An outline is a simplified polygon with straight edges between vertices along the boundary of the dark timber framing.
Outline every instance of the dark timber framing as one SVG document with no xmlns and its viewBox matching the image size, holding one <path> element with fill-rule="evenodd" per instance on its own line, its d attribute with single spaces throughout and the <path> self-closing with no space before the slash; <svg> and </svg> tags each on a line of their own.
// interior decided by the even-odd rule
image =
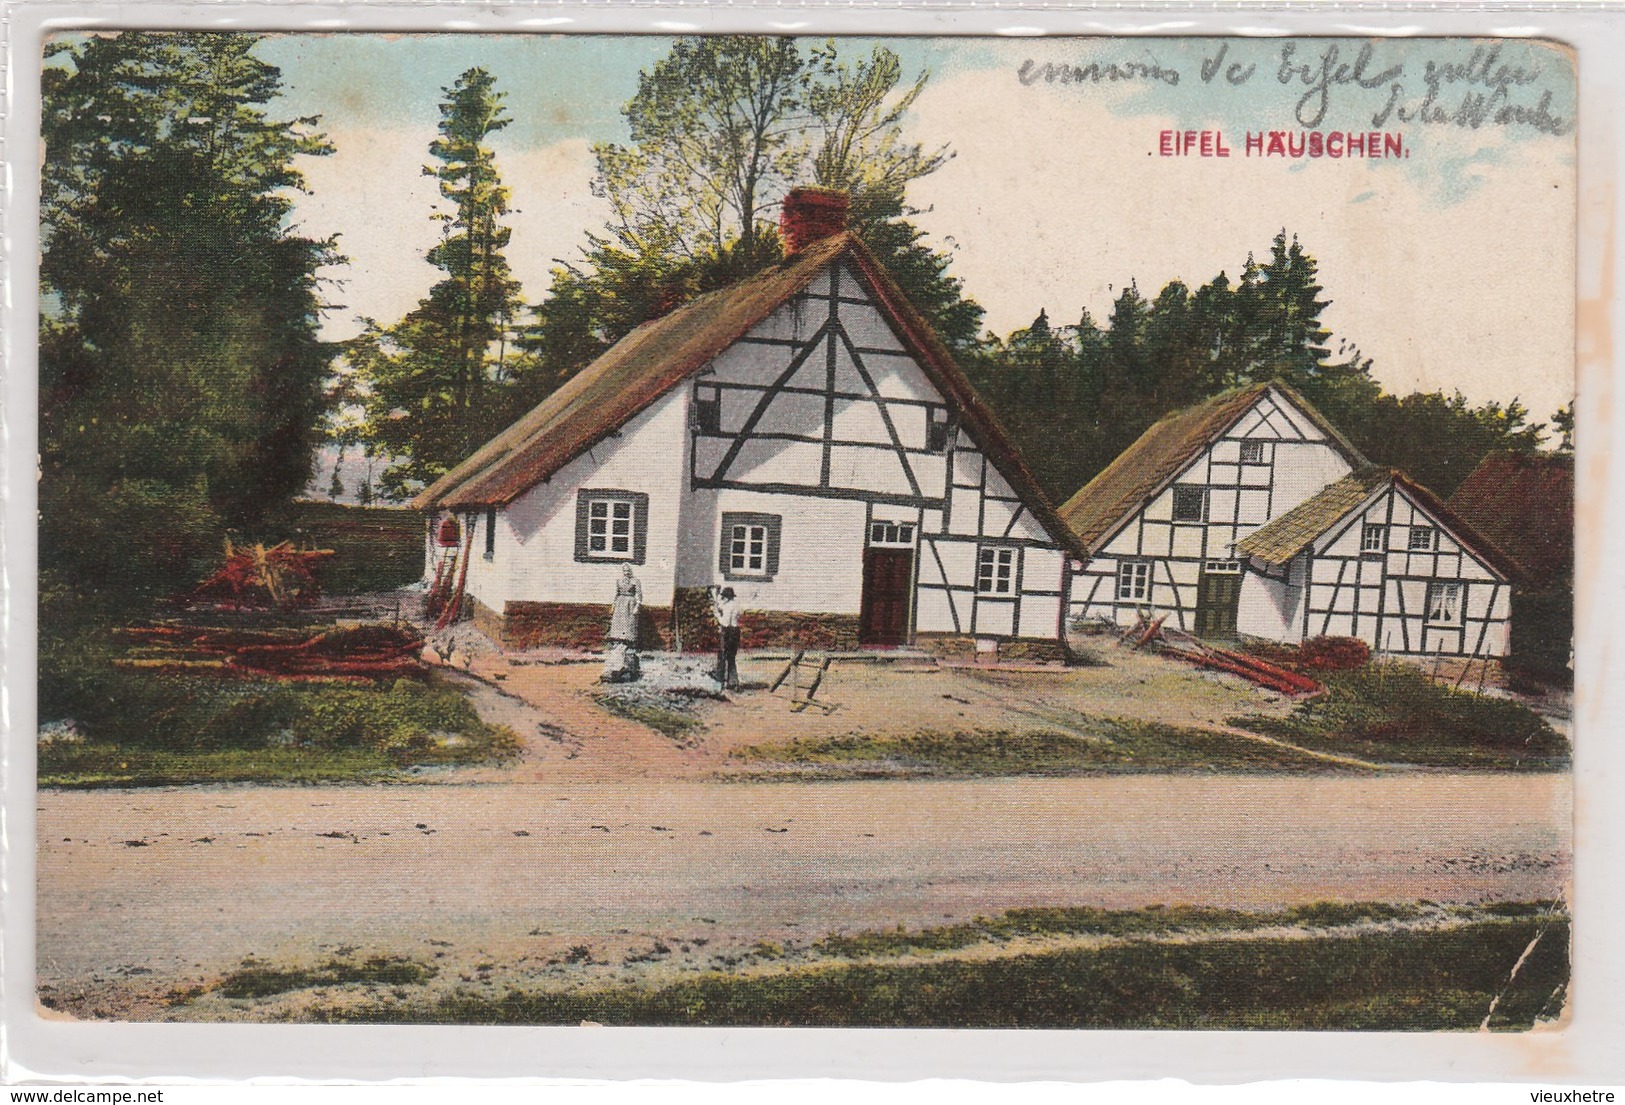
<svg viewBox="0 0 1625 1105">
<path fill-rule="evenodd" d="M 933 631 L 985 636 L 991 604 L 1011 609 L 1008 633 L 1001 626 L 995 637 L 1017 637 L 1024 623 L 1023 602 L 1035 599 L 1057 604 L 1056 633 L 1064 632 L 1066 554 L 1051 539 L 1028 536 L 1032 529 L 1044 531 L 1030 503 L 992 484 L 997 468 L 984 449 L 968 438 L 960 411 L 947 394 L 888 396 L 879 385 L 873 361 L 888 359 L 917 364 L 892 326 L 895 348 L 857 341 L 848 327 L 848 313 L 864 307 L 888 322 L 875 301 L 848 293 L 855 281 L 842 264 L 831 265 L 827 290 L 794 296 L 796 333 L 809 325 L 813 331 L 807 339 L 746 334 L 736 344 L 787 352 L 788 360 L 763 383 L 721 378 L 709 370 L 696 376 L 692 385 L 743 398 L 745 418 L 734 427 L 725 415 L 719 427 L 692 426 L 688 468 L 690 488 L 865 502 L 865 548 L 877 508 L 890 508 L 887 519 L 912 510 L 914 535 L 908 633 L 911 640 L 918 629 L 921 595 L 942 595 L 945 606 Z M 761 442 L 818 447 L 817 478 L 799 484 L 788 470 L 767 478 L 735 470 L 750 445 Z M 890 455 L 901 470 L 895 490 L 843 486 L 836 477 L 836 449 L 865 450 L 872 456 Z M 977 549 L 988 544 L 1013 550 L 1013 594 L 993 598 L 976 590 Z M 795 397 L 820 412 L 816 426 L 762 428 L 778 398 Z M 875 438 L 868 440 L 835 431 L 841 404 L 870 404 L 875 415 Z M 1054 586 L 1028 589 L 1028 550 L 1054 550 L 1061 560 Z M 949 546 L 967 546 L 972 571 L 968 579 L 954 579 L 944 552 Z M 926 488 L 914 460 L 928 459 L 943 466 L 942 482 Z M 906 437 L 898 413 L 906 411 L 912 420 L 924 412 L 925 435 L 919 442 Z M 956 494 L 974 494 L 974 533 L 955 509 Z M 942 448 L 930 448 L 932 411 L 943 411 Z M 809 382 L 805 369 L 817 364 L 822 387 Z M 715 463 L 716 449 L 701 450 L 702 442 L 726 443 Z M 1007 512 L 994 520 L 994 506 Z M 972 511 L 972 505 L 961 500 L 961 510 Z M 814 474 L 810 452 L 807 476 Z"/>
<path fill-rule="evenodd" d="M 1456 532 L 1393 482 L 1385 481 L 1369 498 L 1339 519 L 1293 560 L 1303 564 L 1302 635 L 1358 636 L 1382 653 L 1481 659 L 1492 626 L 1508 627 L 1509 615 L 1497 607 L 1511 595 L 1510 583 L 1495 567 L 1473 552 Z M 1430 620 L 1429 588 L 1442 585 L 1459 587 L 1456 616 L 1450 624 Z M 1436 530 L 1435 546 L 1432 552 L 1412 552 L 1408 547 L 1408 531 L 1416 525 Z M 1367 524 L 1383 526 L 1384 547 L 1380 553 L 1364 549 L 1363 532 Z M 1317 566 L 1336 573 L 1329 580 L 1317 579 Z M 1403 507 L 1405 520 L 1396 523 L 1396 511 Z"/>
<path fill-rule="evenodd" d="M 1291 410 L 1292 399 L 1272 388 L 1263 392 L 1206 445 L 1204 449 L 1143 499 L 1138 507 L 1104 535 L 1082 574 L 1090 580 L 1083 595 L 1073 594 L 1072 615 L 1127 624 L 1142 611 L 1167 614 L 1169 624 L 1188 631 L 1196 630 L 1202 573 L 1208 560 L 1235 560 L 1234 543 L 1276 515 L 1283 463 L 1290 463 L 1281 447 L 1322 446 L 1342 456 L 1343 448 L 1310 417 Z M 1166 517 L 1148 518 L 1150 507 L 1179 488 L 1200 489 L 1205 497 L 1203 522 L 1173 520 L 1171 509 Z M 1119 561 L 1130 559 L 1150 562 L 1146 599 L 1119 598 L 1116 585 Z M 1252 441 L 1263 445 L 1260 461 L 1242 461 L 1242 443 Z M 1132 533 L 1132 551 L 1118 549 Z"/>
</svg>

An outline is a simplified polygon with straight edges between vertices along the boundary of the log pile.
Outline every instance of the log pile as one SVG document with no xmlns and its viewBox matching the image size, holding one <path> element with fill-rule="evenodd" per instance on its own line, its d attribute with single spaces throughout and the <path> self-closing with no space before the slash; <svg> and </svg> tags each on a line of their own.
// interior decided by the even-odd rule
<svg viewBox="0 0 1625 1105">
<path fill-rule="evenodd" d="M 1325 687 L 1313 678 L 1241 651 L 1214 646 L 1184 631 L 1165 626 L 1163 617 L 1152 619 L 1143 617 L 1123 634 L 1123 640 L 1135 649 L 1151 647 L 1161 654 L 1176 658 L 1206 669 L 1236 675 L 1267 689 L 1291 696 L 1315 696 L 1325 693 Z"/>
<path fill-rule="evenodd" d="M 368 625 L 311 630 L 223 628 L 168 622 L 125 629 L 122 634 L 132 643 L 129 655 L 115 662 L 120 666 L 166 672 L 213 674 L 228 678 L 301 682 L 332 681 L 367 683 L 423 676 L 427 669 L 420 656 L 425 642 L 418 630 L 406 625 Z"/>
</svg>

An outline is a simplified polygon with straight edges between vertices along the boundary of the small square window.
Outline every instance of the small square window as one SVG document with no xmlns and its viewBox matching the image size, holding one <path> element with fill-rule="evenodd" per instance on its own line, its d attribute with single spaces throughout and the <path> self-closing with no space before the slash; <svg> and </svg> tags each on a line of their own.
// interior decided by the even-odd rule
<svg viewBox="0 0 1625 1105">
<path fill-rule="evenodd" d="M 1258 464 L 1265 463 L 1265 450 L 1263 441 L 1249 440 L 1241 441 L 1240 450 L 1240 461 L 1244 464 Z"/>
<path fill-rule="evenodd" d="M 1460 606 L 1461 584 L 1451 582 L 1435 582 L 1428 584 L 1427 595 L 1427 621 L 1436 624 L 1458 624 L 1460 619 Z"/>
<path fill-rule="evenodd" d="M 1361 549 L 1366 553 L 1381 553 L 1386 551 L 1387 543 L 1387 527 L 1382 524 L 1368 524 L 1363 525 Z"/>
<path fill-rule="evenodd" d="M 1125 560 L 1119 563 L 1117 597 L 1121 599 L 1134 600 L 1148 600 L 1150 590 L 1150 562 L 1144 561 Z"/>
<path fill-rule="evenodd" d="M 1206 522 L 1208 510 L 1208 493 L 1206 487 L 1194 487 L 1176 486 L 1173 490 L 1173 522 Z"/>
<path fill-rule="evenodd" d="M 983 594 L 1012 594 L 1014 589 L 1014 567 L 1016 550 L 1011 548 L 984 547 L 979 550 L 977 580 L 977 592 Z"/>
<path fill-rule="evenodd" d="M 1437 532 L 1433 527 L 1421 526 L 1412 526 L 1409 532 L 1408 549 L 1412 551 L 1431 551 L 1435 550 Z"/>
<path fill-rule="evenodd" d="M 929 413 L 926 447 L 930 452 L 946 452 L 950 438 L 948 414 L 945 408 L 931 407 Z"/>
</svg>

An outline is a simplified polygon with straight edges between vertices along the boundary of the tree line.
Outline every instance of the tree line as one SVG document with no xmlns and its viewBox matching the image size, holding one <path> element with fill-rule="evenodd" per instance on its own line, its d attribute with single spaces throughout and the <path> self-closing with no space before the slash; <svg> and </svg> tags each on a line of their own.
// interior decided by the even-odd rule
<svg viewBox="0 0 1625 1105">
<path fill-rule="evenodd" d="M 1328 304 L 1309 250 L 1282 230 L 1267 256 L 1193 288 L 1176 280 L 1148 300 L 1131 279 L 1102 323 L 1085 311 L 1061 325 L 1040 310 L 1032 325 L 1002 337 L 981 331 L 983 312 L 915 224 L 907 189 L 954 157 L 909 138 L 907 115 L 928 82 L 882 45 L 848 57 L 834 41 L 734 36 L 680 38 L 643 74 L 623 110 L 630 140 L 596 145 L 595 189 L 612 213 L 572 260 L 558 262 L 539 301 L 528 300 L 508 265 L 512 208 L 491 140 L 512 122 L 512 108 L 490 72 L 471 67 L 444 91 L 423 171 L 437 182 L 439 238 L 426 257 L 442 274 L 402 319 L 367 319 L 357 339 L 328 345 L 319 340 L 323 269 L 342 262 L 335 238 L 310 237 L 289 226 L 296 157 L 331 152 L 315 118 L 278 117 L 281 73 L 254 56 L 255 34 L 135 32 L 55 44 L 44 79 L 40 458 L 42 589 L 157 590 L 187 579 L 226 526 L 252 528 L 305 487 L 321 440 L 367 454 L 363 498 L 397 499 L 446 471 L 646 319 L 781 260 L 775 209 L 790 185 L 808 182 L 849 192 L 853 226 L 927 317 L 1014 434 L 1054 499 L 1072 494 L 1162 414 L 1232 386 L 1279 377 L 1298 388 L 1375 460 L 1400 466 L 1445 495 L 1490 448 L 1537 449 L 1542 429 L 1518 403 L 1473 405 L 1459 395 L 1385 395 L 1357 349 L 1332 350 L 1320 317 Z M 1553 419 L 1567 442 L 1569 412 Z"/>
<path fill-rule="evenodd" d="M 1374 463 L 1401 468 L 1444 497 L 1449 495 L 1488 452 L 1499 449 L 1527 452 L 1539 449 L 1545 429 L 1520 402 L 1471 404 L 1460 392 L 1388 395 L 1372 374 L 1373 362 L 1347 343 L 1332 351 L 1321 317 L 1327 306 L 1315 259 L 1284 229 L 1275 235 L 1266 262 L 1249 255 L 1233 282 L 1224 271 L 1194 290 L 1176 279 L 1148 300 L 1132 280 L 1123 287 L 1104 326 L 1083 309 L 1076 323 L 1056 326 L 1042 309 L 1031 325 L 1001 339 L 990 335 L 962 359 L 974 383 L 1009 426 L 1046 491 L 1059 503 L 1086 484 L 1160 417 L 1231 388 L 1279 379 L 1304 395 Z M 1553 415 L 1560 448 L 1572 448 L 1570 411 Z"/>
</svg>

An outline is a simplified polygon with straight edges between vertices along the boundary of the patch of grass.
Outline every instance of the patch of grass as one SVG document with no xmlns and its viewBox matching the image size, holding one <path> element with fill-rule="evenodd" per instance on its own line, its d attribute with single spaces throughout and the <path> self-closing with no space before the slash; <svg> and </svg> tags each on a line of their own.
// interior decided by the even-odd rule
<svg viewBox="0 0 1625 1105">
<path fill-rule="evenodd" d="M 651 989 L 627 985 L 593 991 L 513 991 L 498 997 L 460 991 L 424 1007 L 373 1006 L 325 1012 L 321 1020 L 469 1024 L 557 1024 L 767 1026 L 1397 1030 L 1475 1030 L 1499 996 L 1492 1028 L 1518 1031 L 1557 1011 L 1569 974 L 1567 921 L 1491 920 L 1449 929 L 1287 939 L 1265 938 L 1126 943 L 984 959 L 798 968 L 767 975 L 712 975 Z M 1542 938 L 1511 982 L 1508 975 L 1538 931 Z"/>
<path fill-rule="evenodd" d="M 695 730 L 703 727 L 703 723 L 695 717 L 675 707 L 670 707 L 638 699 L 629 699 L 606 693 L 594 696 L 596 701 L 608 712 L 653 729 L 674 740 L 683 738 Z"/>
<path fill-rule="evenodd" d="M 307 784 L 366 781 L 384 778 L 396 771 L 398 766 L 379 752 L 361 749 L 316 751 L 294 748 L 231 749 L 178 752 L 90 743 L 79 745 L 58 745 L 41 747 L 38 784 L 43 787 L 82 788 L 155 786 L 239 782 Z"/>
<path fill-rule="evenodd" d="M 1108 910 L 1091 907 L 1040 907 L 1010 910 L 995 917 L 978 917 L 970 922 L 912 930 L 902 927 L 826 937 L 811 946 L 816 953 L 838 958 L 877 958 L 956 949 L 990 941 L 1001 942 L 1021 937 L 1093 935 L 1123 937 L 1245 930 L 1280 926 L 1319 928 L 1417 918 L 1423 910 L 1407 904 L 1319 902 L 1277 911 L 1249 911 L 1191 906 L 1156 906 L 1131 910 Z"/>
<path fill-rule="evenodd" d="M 262 998 L 303 989 L 353 984 L 371 984 L 397 986 L 421 984 L 436 974 L 433 968 L 408 959 L 373 957 L 361 963 L 334 960 L 317 969 L 278 969 L 250 960 L 240 969 L 227 976 L 215 989 L 222 997 L 243 999 Z"/>
<path fill-rule="evenodd" d="M 880 736 L 858 733 L 834 737 L 800 738 L 783 743 L 756 745 L 734 750 L 731 759 L 830 777 L 958 777 L 1024 775 L 1057 776 L 1094 773 L 1124 773 L 1157 771 L 1226 772 L 1321 771 L 1329 766 L 1312 757 L 1232 735 L 1157 723 L 1076 715 L 1066 732 L 1057 730 L 940 732 L 929 730 L 898 736 Z"/>
<path fill-rule="evenodd" d="M 1302 703 L 1286 718 L 1246 717 L 1232 719 L 1231 724 L 1309 748 L 1385 762 L 1461 768 L 1548 770 L 1568 767 L 1570 746 L 1545 720 L 1521 703 L 1436 684 L 1413 665 L 1386 661 L 1355 670 L 1324 673 L 1321 677 L 1329 692 L 1318 700 Z"/>
<path fill-rule="evenodd" d="M 522 742 L 509 728 L 483 723 L 463 690 L 404 678 L 390 685 L 235 681 L 212 676 L 123 669 L 110 662 L 117 652 L 93 642 L 47 668 L 42 651 L 41 686 L 42 717 L 71 717 L 84 737 L 83 743 L 55 740 L 39 746 L 39 773 L 42 786 L 148 785 L 232 781 L 327 781 L 356 778 L 406 766 L 494 761 L 516 756 Z"/>
</svg>

